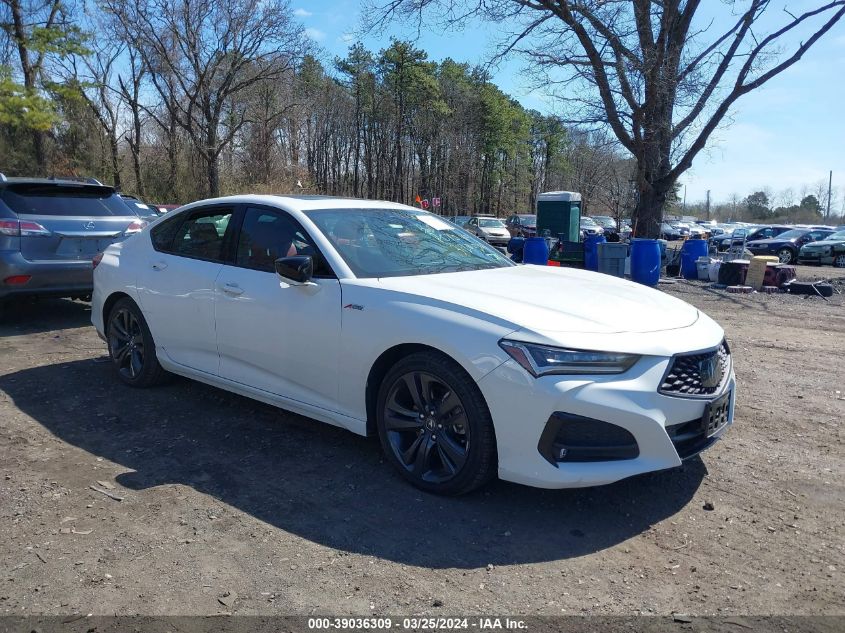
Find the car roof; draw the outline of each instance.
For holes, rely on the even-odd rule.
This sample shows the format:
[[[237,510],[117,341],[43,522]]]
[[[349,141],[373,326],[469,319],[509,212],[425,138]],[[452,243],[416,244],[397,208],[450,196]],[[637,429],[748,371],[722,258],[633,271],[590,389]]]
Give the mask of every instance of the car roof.
[[[193,208],[200,205],[213,204],[264,204],[272,206],[281,206],[289,210],[304,211],[327,209],[337,210],[370,209],[397,209],[415,211],[426,214],[425,210],[394,202],[330,196],[305,195],[293,194],[244,194],[199,200],[182,206],[179,210]]]
[[[88,179],[84,179],[53,177],[5,177],[0,178],[0,188],[12,184],[42,184],[63,185],[86,186],[106,187],[113,189],[111,185],[106,185],[92,178]]]

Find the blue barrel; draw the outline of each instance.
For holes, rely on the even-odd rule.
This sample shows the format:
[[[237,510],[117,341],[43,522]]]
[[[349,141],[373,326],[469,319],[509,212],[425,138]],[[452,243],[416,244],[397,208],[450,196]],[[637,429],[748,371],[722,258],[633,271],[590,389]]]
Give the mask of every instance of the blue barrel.
[[[585,269],[593,271],[598,271],[598,244],[607,242],[605,237],[602,233],[601,235],[593,235],[587,236],[584,240],[584,259]]]
[[[655,239],[636,238],[632,240],[631,247],[631,263],[630,270],[632,279],[639,283],[650,286],[656,286],[659,280],[661,265],[661,254],[659,242]]]
[[[524,246],[525,246],[525,237],[512,237],[508,243],[507,248],[508,253],[511,254],[511,259],[518,263],[522,262]]]
[[[523,251],[523,263],[527,264],[544,265],[548,265],[549,249],[545,238],[541,237],[530,237],[526,239]]]
[[[686,279],[698,279],[697,263],[698,257],[706,257],[708,254],[708,246],[707,241],[700,239],[689,239],[683,243],[681,251],[681,270],[682,276]]]

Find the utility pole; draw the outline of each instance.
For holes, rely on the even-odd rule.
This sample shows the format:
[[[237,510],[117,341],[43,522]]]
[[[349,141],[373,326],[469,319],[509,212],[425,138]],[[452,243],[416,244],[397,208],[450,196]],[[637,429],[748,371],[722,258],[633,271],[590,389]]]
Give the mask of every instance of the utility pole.
[[[829,220],[831,208],[832,179],[832,170],[830,170],[829,175],[829,182],[828,195],[827,208],[825,218]]]
[[[682,217],[686,215],[686,203],[687,187],[688,186],[684,185],[683,207],[682,213]]]
[[[711,191],[707,189],[706,196],[706,218],[709,222],[710,218],[710,197]]]

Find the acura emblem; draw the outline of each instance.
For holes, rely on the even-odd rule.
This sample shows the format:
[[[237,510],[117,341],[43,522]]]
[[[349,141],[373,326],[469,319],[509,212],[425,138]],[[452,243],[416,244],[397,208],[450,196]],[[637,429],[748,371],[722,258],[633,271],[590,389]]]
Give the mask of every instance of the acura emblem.
[[[714,354],[708,358],[699,362],[698,368],[702,386],[706,388],[712,388],[718,386],[721,381],[722,375],[722,370],[718,356]]]
[[[90,221],[83,225],[86,230],[90,230],[94,229],[95,225],[93,221]]]

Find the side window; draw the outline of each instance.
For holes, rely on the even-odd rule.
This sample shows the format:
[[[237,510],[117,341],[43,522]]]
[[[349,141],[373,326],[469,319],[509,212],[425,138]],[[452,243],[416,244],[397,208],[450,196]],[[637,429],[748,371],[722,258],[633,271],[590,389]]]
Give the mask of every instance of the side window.
[[[773,237],[773,229],[769,228],[765,229],[764,229],[760,232],[760,236],[759,239],[768,239],[772,237]]]
[[[153,247],[156,251],[165,252],[170,252],[174,237],[177,231],[180,227],[183,221],[183,217],[174,217],[162,221],[152,228],[150,234]]]
[[[314,261],[314,277],[336,277],[324,259],[300,225],[286,213],[251,207],[246,209],[238,240],[236,262],[237,266],[268,272],[274,272],[276,259],[298,255],[311,255]]]
[[[173,254],[188,257],[213,261],[222,261],[224,238],[232,213],[231,209],[214,208],[189,214],[176,232],[169,251]]]

